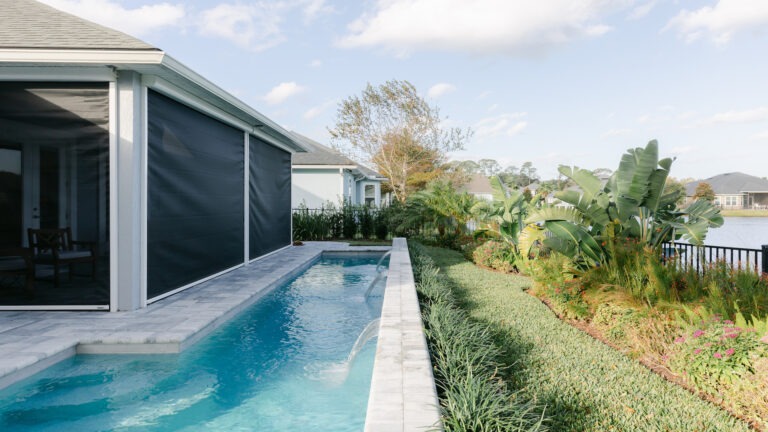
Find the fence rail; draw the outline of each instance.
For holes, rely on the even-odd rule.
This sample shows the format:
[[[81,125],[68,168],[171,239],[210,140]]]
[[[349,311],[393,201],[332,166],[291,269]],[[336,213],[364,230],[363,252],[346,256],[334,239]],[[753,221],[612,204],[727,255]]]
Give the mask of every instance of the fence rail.
[[[747,270],[753,270],[760,273],[768,271],[768,245],[763,245],[761,249],[757,249],[710,245],[698,246],[686,243],[672,242],[663,244],[663,253],[665,258],[685,268],[694,268],[699,272],[704,272],[709,265],[719,261],[724,261],[732,267]]]

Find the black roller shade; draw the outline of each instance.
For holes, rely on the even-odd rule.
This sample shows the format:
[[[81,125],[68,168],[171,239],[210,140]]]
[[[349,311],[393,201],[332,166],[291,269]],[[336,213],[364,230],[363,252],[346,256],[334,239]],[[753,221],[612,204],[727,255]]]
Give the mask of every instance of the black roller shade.
[[[291,154],[271,145],[256,137],[250,135],[250,210],[250,259],[255,258],[289,245],[291,241]]]
[[[148,196],[147,273],[148,299],[153,298],[236,265],[243,261],[244,237],[243,213],[244,205],[244,133],[156,92],[150,91],[148,97]]]

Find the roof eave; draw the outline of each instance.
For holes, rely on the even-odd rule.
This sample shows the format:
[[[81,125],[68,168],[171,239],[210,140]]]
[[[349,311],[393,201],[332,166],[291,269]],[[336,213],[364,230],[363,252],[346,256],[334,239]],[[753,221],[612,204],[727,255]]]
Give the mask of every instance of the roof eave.
[[[287,130],[194,71],[158,49],[136,50],[66,49],[8,48],[1,48],[0,53],[0,64],[10,66],[106,66],[118,69],[134,70],[146,75],[165,71],[179,77],[191,88],[196,88],[211,95],[220,100],[237,112],[236,117],[244,118],[255,128],[272,130],[274,134],[289,152],[307,152],[307,148],[296,141]]]
[[[160,50],[116,50],[69,49],[9,48],[0,48],[0,63],[26,65],[56,64],[65,65],[96,65],[100,64],[113,65],[126,65],[133,64],[158,65],[162,63],[165,53]]]

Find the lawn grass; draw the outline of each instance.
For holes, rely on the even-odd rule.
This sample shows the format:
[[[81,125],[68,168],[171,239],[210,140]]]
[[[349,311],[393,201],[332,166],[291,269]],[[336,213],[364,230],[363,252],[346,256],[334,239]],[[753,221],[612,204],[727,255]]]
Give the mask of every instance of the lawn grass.
[[[752,210],[748,209],[732,210],[728,210],[724,209],[720,211],[722,216],[727,217],[768,217],[768,210]]]
[[[503,362],[512,366],[500,372],[504,380],[539,405],[546,405],[545,416],[551,431],[644,431],[648,430],[677,431],[731,431],[748,430],[747,425],[715,406],[666,381],[643,366],[577,329],[561,321],[542,302],[522,291],[531,284],[528,278],[483,270],[466,261],[458,252],[436,248],[426,248],[429,254],[451,282],[460,305],[476,320],[489,326],[498,344],[505,348]]]

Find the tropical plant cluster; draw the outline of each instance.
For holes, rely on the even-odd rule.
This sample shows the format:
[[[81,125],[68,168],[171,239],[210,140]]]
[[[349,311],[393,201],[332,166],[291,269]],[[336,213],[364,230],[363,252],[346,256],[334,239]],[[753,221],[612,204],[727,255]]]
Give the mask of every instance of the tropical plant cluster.
[[[499,375],[516,393],[517,397],[545,406],[546,425],[553,431],[627,431],[650,430],[687,431],[745,431],[749,429],[745,423],[656,374],[619,351],[595,339],[586,333],[560,320],[538,299],[526,293],[531,279],[522,276],[484,270],[464,260],[458,252],[440,248],[426,248],[457,302],[467,312],[469,321],[480,322],[488,327],[495,343],[503,349],[503,362],[513,366],[499,370]],[[645,332],[663,333],[662,322],[647,316],[642,318],[627,316],[624,306],[616,306],[601,313],[610,322],[623,320],[634,325],[622,327],[627,332],[640,332],[634,324],[638,321]],[[731,344],[721,349],[724,356]],[[712,339],[719,340],[719,335],[713,334]]]
[[[410,249],[412,263],[422,310],[422,314],[441,404],[441,420],[446,431],[543,431],[544,418],[539,408],[527,401],[519,394],[511,392],[498,374],[499,370],[508,367],[500,362],[502,351],[494,343],[487,326],[469,319],[464,311],[458,307],[451,290],[430,257],[417,245],[411,244]]]
[[[545,204],[540,196],[527,196],[520,191],[506,189],[499,180],[493,180],[496,191],[493,201],[478,201],[445,185],[437,185],[413,195],[403,208],[414,224],[420,220],[419,238],[431,244],[456,249],[479,265],[506,272],[515,271],[532,276],[534,283],[530,292],[545,301],[558,315],[575,323],[679,383],[701,393],[758,426],[765,426],[768,415],[768,381],[758,375],[765,367],[768,315],[768,281],[750,268],[733,268],[723,261],[706,264],[703,273],[676,260],[674,241],[685,241],[701,246],[709,228],[720,226],[724,220],[710,201],[701,198],[683,209],[678,206],[682,189],[666,187],[673,160],[658,158],[658,145],[654,140],[643,148],[631,149],[624,154],[617,170],[605,182],[591,171],[573,167],[560,167],[561,174],[577,187],[554,193],[556,204]],[[725,322],[739,322],[738,331],[710,328]],[[707,341],[705,346],[696,345],[702,332],[724,342]],[[475,230],[468,230],[471,221]]]

